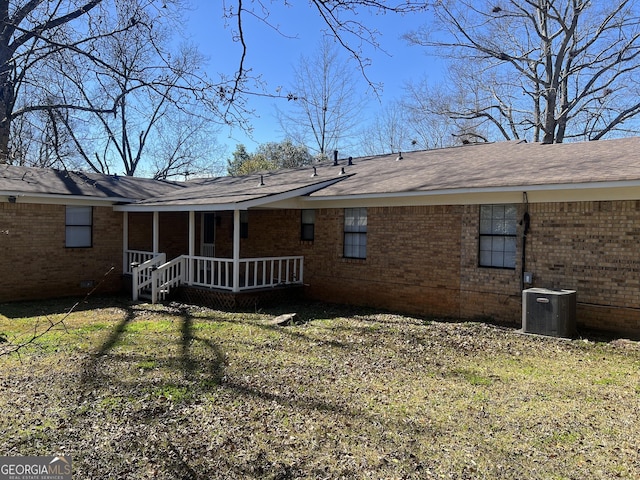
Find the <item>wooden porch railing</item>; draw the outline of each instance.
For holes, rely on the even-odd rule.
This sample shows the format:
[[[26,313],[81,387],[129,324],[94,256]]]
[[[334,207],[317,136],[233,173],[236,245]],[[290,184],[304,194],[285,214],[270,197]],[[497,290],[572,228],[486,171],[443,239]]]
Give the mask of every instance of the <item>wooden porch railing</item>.
[[[157,271],[158,267],[166,263],[166,255],[161,253],[140,264],[132,263],[131,265],[132,281],[132,290],[133,300],[137,302],[142,292],[152,292],[155,284],[154,277],[154,272]]]
[[[126,256],[125,265],[125,274],[132,274],[132,264],[136,264],[140,265],[150,260],[160,254],[146,251],[132,250],[128,250],[124,252]]]
[[[182,255],[168,262],[164,261],[158,262],[157,257],[148,261],[133,269],[134,273],[134,289],[133,296],[135,301],[143,290],[150,292],[152,304],[165,299],[171,289],[179,285],[184,285],[215,289],[219,289],[238,292],[256,289],[303,283],[304,256],[249,258],[239,259],[238,285],[234,287],[233,259]]]

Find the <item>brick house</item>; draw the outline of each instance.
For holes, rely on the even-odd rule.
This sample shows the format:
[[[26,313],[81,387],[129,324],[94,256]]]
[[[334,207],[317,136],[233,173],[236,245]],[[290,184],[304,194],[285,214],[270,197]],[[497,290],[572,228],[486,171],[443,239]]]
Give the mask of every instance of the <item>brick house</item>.
[[[548,145],[519,142],[468,145],[445,149],[339,160],[311,167],[246,176],[196,180],[183,183],[5,167],[0,177],[0,242],[5,243],[1,271],[18,273],[14,276],[3,273],[0,283],[0,301],[81,293],[99,281],[111,266],[115,269],[101,288],[113,291],[122,288],[122,274],[132,274],[134,295],[149,289],[154,300],[179,286],[233,295],[283,286],[303,285],[306,297],[340,303],[360,304],[413,314],[469,318],[488,317],[516,324],[521,320],[522,288],[535,287],[577,290],[577,325],[640,336],[640,137],[593,142]],[[524,283],[524,272],[532,272],[532,281]]]

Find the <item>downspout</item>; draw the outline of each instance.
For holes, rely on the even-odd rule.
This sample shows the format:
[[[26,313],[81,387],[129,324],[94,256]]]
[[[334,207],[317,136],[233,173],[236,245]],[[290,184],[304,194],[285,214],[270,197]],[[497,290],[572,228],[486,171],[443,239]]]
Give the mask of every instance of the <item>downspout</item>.
[[[524,289],[524,274],[526,271],[526,251],[527,235],[529,231],[530,227],[530,219],[528,199],[527,193],[523,191],[523,200],[525,207],[525,211],[523,217],[520,223],[523,227],[522,248],[522,255],[521,264],[522,268],[521,273],[520,290],[523,291]]]

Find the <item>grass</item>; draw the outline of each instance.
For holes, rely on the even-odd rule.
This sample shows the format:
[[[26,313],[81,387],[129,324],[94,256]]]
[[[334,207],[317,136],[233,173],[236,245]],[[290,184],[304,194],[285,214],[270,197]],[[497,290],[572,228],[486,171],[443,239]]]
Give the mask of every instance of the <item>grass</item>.
[[[50,332],[18,355],[0,357],[0,443],[2,455],[47,455],[62,451],[73,457],[74,478],[189,479],[242,478],[348,478],[579,479],[639,478],[640,345],[629,341],[566,340],[522,335],[513,330],[482,323],[429,320],[319,304],[295,306],[302,323],[284,328],[265,324],[280,312],[230,313],[180,305],[144,305],[109,297],[68,316],[63,327]],[[0,305],[0,330],[10,341],[27,337],[35,327],[64,312],[66,305],[53,303]]]

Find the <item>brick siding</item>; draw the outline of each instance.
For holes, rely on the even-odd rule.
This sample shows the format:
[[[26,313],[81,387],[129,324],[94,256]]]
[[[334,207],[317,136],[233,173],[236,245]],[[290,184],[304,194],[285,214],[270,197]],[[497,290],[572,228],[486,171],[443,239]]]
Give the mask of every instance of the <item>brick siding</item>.
[[[249,238],[242,241],[242,256],[305,255],[305,279],[308,297],[334,302],[365,305],[415,314],[475,318],[487,317],[515,325],[520,325],[522,306],[522,226],[518,225],[516,265],[515,270],[478,267],[479,206],[385,207],[368,208],[367,259],[344,259],[342,249],[344,209],[320,209],[316,211],[315,238],[314,242],[300,242],[300,211],[249,211]],[[527,239],[525,269],[534,273],[534,283],[523,287],[565,288],[578,290],[578,326],[639,335],[640,331],[640,254],[637,246],[640,241],[640,202],[632,201],[611,202],[577,202],[529,205],[531,224]],[[524,205],[519,205],[519,219],[524,213]]]
[[[305,280],[308,297],[332,302],[365,305],[413,314],[468,318],[487,317],[517,325],[521,321],[522,226],[518,226],[516,265],[515,270],[478,267],[479,206],[368,207],[367,259],[343,259],[344,209],[316,209],[314,242],[300,241],[300,210],[253,210],[248,212],[249,236],[241,241],[241,257],[300,255],[305,257]],[[640,332],[640,201],[613,201],[609,202],[577,202],[532,204],[528,207],[531,219],[526,248],[525,269],[534,273],[534,287],[576,289],[578,304],[578,326],[629,333],[638,336]],[[162,214],[160,218],[161,246],[174,256],[188,251],[188,214]],[[232,257],[233,217],[232,212],[217,212],[216,256]],[[151,214],[130,214],[130,247],[143,249],[151,243]],[[196,214],[196,242],[200,241],[200,215]],[[63,236],[63,209],[58,227]],[[4,211],[9,211],[17,205],[4,204]],[[524,214],[525,205],[519,205],[519,218]],[[0,241],[8,241],[7,236],[0,236]],[[21,234],[30,237],[29,230]]]
[[[122,240],[122,213],[114,212],[111,207],[93,207],[93,246],[89,248],[65,248],[65,205],[20,204],[0,203],[0,247],[3,251],[0,262],[0,302],[79,295],[87,293],[91,287],[81,286],[82,282],[99,283],[111,267],[115,267],[99,288],[98,292],[112,292],[121,290]]]

